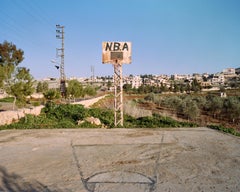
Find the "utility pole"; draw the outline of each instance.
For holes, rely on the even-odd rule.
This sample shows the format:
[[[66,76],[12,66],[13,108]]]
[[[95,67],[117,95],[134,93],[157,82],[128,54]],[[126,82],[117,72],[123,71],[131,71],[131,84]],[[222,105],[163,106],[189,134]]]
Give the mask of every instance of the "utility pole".
[[[61,40],[61,48],[57,48],[57,57],[61,57],[60,70],[60,92],[62,97],[66,97],[66,82],[64,68],[64,26],[56,25],[56,38]]]
[[[91,66],[91,70],[92,76],[91,75],[92,83],[94,83],[95,75],[95,71],[94,66]]]

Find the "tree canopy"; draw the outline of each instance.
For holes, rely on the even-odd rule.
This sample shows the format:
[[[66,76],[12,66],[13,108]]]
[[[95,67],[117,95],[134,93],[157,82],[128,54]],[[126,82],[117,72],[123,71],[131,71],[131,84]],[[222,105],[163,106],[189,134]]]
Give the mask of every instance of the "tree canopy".
[[[25,103],[26,99],[26,95],[27,96],[31,95],[34,91],[33,86],[34,81],[32,75],[30,74],[30,70],[25,67],[19,67],[19,64],[23,61],[24,57],[24,53],[23,50],[19,49],[12,43],[6,41],[1,44],[0,45],[0,88],[4,88],[6,92],[10,95],[14,96],[20,103]]]
[[[74,98],[83,97],[84,97],[85,94],[84,91],[83,87],[79,81],[75,80],[71,80],[68,82],[67,93],[68,97],[70,97],[70,96]]]
[[[19,49],[17,49],[16,45],[13,44],[6,41],[1,44],[0,45],[0,87],[2,87],[4,86],[4,82],[9,80],[14,72],[16,67],[22,62],[24,58],[23,55],[24,54],[23,50]]]

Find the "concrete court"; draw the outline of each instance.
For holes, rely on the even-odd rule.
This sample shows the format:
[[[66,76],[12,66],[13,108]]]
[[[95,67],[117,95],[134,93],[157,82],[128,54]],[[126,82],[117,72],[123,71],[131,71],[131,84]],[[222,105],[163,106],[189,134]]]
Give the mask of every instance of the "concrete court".
[[[125,192],[129,191],[134,192],[196,192],[208,191],[225,192],[236,192],[240,191],[240,138],[206,128],[179,128],[175,129],[73,129],[29,130],[12,130],[0,131],[0,191],[21,192],[19,191],[50,192],[61,192],[65,191],[82,192]]]

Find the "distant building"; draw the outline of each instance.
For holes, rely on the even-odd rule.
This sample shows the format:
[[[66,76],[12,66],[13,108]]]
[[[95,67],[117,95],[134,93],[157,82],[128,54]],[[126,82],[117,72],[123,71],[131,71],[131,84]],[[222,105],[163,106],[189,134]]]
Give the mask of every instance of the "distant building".
[[[142,84],[142,78],[139,76],[134,76],[132,79],[132,88],[139,88]]]
[[[175,74],[170,77],[174,80],[190,80],[192,78],[191,75],[185,75]]]
[[[41,81],[41,82],[45,82],[48,83],[48,88],[51,89],[55,89],[59,88],[60,84],[59,86],[59,79],[48,77],[50,78],[45,78],[42,80]]]
[[[201,87],[206,88],[211,87],[212,83],[211,85],[211,82],[207,81],[206,82],[202,81],[201,83],[200,81]]]
[[[225,78],[223,74],[215,74],[211,80],[212,85],[223,85],[225,81]]]
[[[240,67],[235,69],[235,72],[238,76],[240,73]]]
[[[223,70],[223,74],[226,75],[235,75],[236,73],[235,69],[233,68],[227,68]]]
[[[136,76],[130,75],[131,76],[124,77],[123,80],[123,84],[128,84],[132,85],[132,88],[139,88],[142,84],[142,78],[140,76]]]
[[[225,98],[227,97],[227,94],[225,92],[221,92],[220,95],[220,97]]]

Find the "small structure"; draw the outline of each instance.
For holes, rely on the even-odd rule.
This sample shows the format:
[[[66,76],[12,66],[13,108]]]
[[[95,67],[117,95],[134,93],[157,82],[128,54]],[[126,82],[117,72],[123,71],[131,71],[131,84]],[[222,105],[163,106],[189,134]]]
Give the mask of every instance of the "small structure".
[[[130,64],[131,62],[131,43],[129,42],[103,42],[102,45],[102,63],[104,64],[108,63],[113,65],[114,69],[114,95],[115,93],[114,102],[114,106],[115,110],[114,114],[115,118],[115,125],[116,127],[119,123],[122,127],[123,123],[123,95],[122,97],[123,91],[123,87],[122,68],[122,64]]]
[[[224,98],[228,97],[227,96],[226,92],[221,92],[220,95],[220,97]]]

